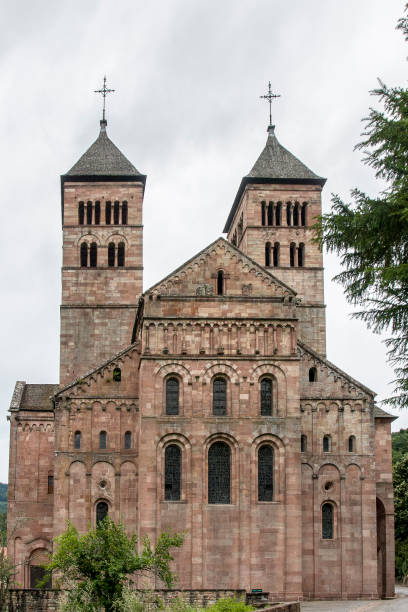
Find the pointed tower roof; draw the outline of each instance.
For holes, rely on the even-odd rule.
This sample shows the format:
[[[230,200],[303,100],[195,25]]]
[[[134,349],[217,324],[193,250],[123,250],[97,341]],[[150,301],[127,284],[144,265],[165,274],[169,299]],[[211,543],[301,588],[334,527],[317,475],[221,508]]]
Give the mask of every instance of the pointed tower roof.
[[[228,232],[239,204],[241,197],[246,185],[250,183],[301,184],[314,184],[323,186],[327,180],[317,175],[290,152],[281,145],[277,139],[275,133],[275,126],[269,124],[267,141],[263,150],[249,173],[243,177],[225,226],[224,232]]]
[[[106,131],[107,120],[102,120],[100,123],[101,127],[99,136],[95,141],[70,170],[64,175],[64,179],[69,181],[74,179],[89,180],[121,180],[125,179],[140,180],[144,181],[146,177],[137,170],[109,138]]]

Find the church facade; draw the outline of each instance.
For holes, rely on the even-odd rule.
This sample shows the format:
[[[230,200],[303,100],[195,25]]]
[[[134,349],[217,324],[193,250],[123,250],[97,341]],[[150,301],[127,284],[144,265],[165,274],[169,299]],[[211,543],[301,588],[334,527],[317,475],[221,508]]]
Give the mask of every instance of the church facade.
[[[321,194],[324,182],[278,142],[273,125],[268,128],[267,144],[249,174],[242,179],[224,228],[226,239],[219,238],[143,293],[143,201],[146,178],[125,157],[108,137],[104,120],[98,138],[67,174],[61,176],[63,249],[59,384],[16,384],[10,407],[10,455],[8,519],[11,555],[17,566],[16,583],[25,588],[34,587],[52,547],[53,538],[64,530],[69,519],[82,533],[107,514],[141,537],[147,533],[153,540],[163,531],[185,531],[185,544],[175,554],[174,567],[182,589],[263,589],[271,599],[322,598],[373,598],[394,595],[393,502],[390,423],[394,418],[374,405],[375,394],[326,359],[323,260],[310,227],[321,212]]]

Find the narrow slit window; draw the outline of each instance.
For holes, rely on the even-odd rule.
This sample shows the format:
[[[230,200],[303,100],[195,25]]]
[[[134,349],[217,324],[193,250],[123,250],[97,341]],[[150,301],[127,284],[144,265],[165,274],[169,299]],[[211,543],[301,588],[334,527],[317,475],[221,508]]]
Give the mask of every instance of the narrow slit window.
[[[171,377],[166,380],[166,415],[179,415],[179,382],[177,378]]]
[[[181,450],[177,445],[171,444],[165,448],[165,500],[170,501],[179,501],[181,497]]]
[[[119,223],[119,216],[120,208],[119,201],[115,201],[114,204],[114,219],[113,221],[114,225],[118,225]]]
[[[303,203],[301,210],[301,224],[302,226],[306,226],[306,217],[307,203]]]
[[[84,202],[80,201],[78,205],[78,221],[79,225],[84,225]]]
[[[331,448],[331,440],[329,435],[325,435],[323,438],[323,452],[330,452]]]
[[[280,258],[280,244],[277,242],[275,242],[273,249],[273,265],[274,267],[278,267],[279,266]]]
[[[218,416],[225,416],[227,413],[227,381],[223,378],[219,377],[214,379],[213,384],[213,415]]]
[[[111,223],[111,207],[112,209],[111,202],[109,201],[107,201],[105,207],[105,221],[106,225],[110,225]]]
[[[124,267],[125,263],[125,244],[122,242],[121,241],[118,245],[118,249],[117,262],[118,267]]]
[[[304,264],[305,247],[304,243],[300,243],[298,249],[298,266],[303,268]]]
[[[231,469],[231,453],[230,448],[225,442],[215,442],[210,446],[208,454],[208,504],[231,504],[230,485],[231,477],[230,473]]]
[[[294,267],[295,265],[295,255],[296,247],[295,243],[291,243],[290,246],[290,267]]]
[[[123,201],[122,204],[122,224],[125,225],[128,223],[128,205],[127,201]]]
[[[223,295],[224,293],[224,272],[221,270],[219,270],[217,274],[217,295]]]
[[[49,494],[53,494],[54,492],[54,476],[51,474],[48,475],[47,489],[47,493]]]
[[[282,206],[281,202],[278,202],[275,209],[275,225],[277,226],[281,226],[282,207]]]
[[[101,202],[97,201],[95,203],[95,224],[98,225],[100,224],[100,218],[101,210],[100,203]]]
[[[348,449],[350,453],[352,453],[356,451],[356,439],[353,435],[349,437],[348,442]]]
[[[269,378],[263,378],[261,382],[261,416],[272,416],[272,388],[273,390],[272,380]]]
[[[311,367],[309,370],[309,382],[316,382],[317,380],[317,371],[316,367]]]
[[[81,433],[80,431],[76,431],[74,435],[74,448],[76,449],[80,449],[81,447]]]
[[[126,431],[124,437],[124,446],[126,450],[132,449],[131,448],[131,433],[130,431]]]
[[[274,213],[273,207],[273,203],[271,202],[269,202],[268,209],[268,226],[272,226],[273,224],[273,211]]]
[[[267,242],[265,245],[265,267],[270,267],[271,263],[271,246],[270,242]]]
[[[273,501],[273,471],[274,457],[273,448],[269,445],[262,445],[258,451],[258,501]]]
[[[97,525],[105,519],[108,515],[109,508],[107,502],[101,501],[100,503],[99,501],[96,507],[96,523]]]
[[[106,431],[101,431],[99,435],[99,448],[103,450],[105,450],[107,446],[107,435]]]
[[[261,204],[261,222],[262,226],[265,226],[266,224],[266,203],[263,201]]]
[[[115,367],[113,371],[113,381],[116,382],[121,382],[121,368],[119,367]]]
[[[307,450],[307,436],[303,434],[301,436],[301,452],[306,452]]]
[[[108,266],[110,267],[114,267],[115,263],[115,244],[111,242],[108,246]]]
[[[92,202],[90,201],[87,202],[86,211],[86,222],[88,225],[92,224]]]
[[[85,242],[81,244],[80,251],[80,263],[81,267],[87,267],[88,263],[88,246]]]
[[[324,503],[322,507],[322,539],[333,539],[334,530],[333,527],[333,508],[332,504],[328,503]]]
[[[92,242],[90,246],[90,267],[96,267],[97,265],[97,244],[94,242]]]

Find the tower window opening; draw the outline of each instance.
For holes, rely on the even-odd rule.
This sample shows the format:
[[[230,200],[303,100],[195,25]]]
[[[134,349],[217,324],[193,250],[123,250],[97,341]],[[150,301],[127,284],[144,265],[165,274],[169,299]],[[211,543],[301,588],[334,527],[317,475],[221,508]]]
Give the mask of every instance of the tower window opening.
[[[301,452],[306,452],[307,450],[307,436],[304,434],[302,434],[301,437]]]
[[[177,378],[171,377],[166,380],[166,415],[179,415],[179,382]]]
[[[291,226],[291,204],[289,201],[286,206],[286,216],[287,226]]]
[[[101,210],[100,203],[101,202],[97,201],[95,203],[95,224],[98,225],[100,224],[100,216]]]
[[[290,267],[294,267],[295,265],[295,255],[296,247],[295,243],[291,243],[290,246]]]
[[[265,267],[270,267],[271,263],[271,246],[270,242],[267,242],[265,245]]]
[[[273,265],[274,267],[278,267],[279,266],[280,254],[280,244],[277,242],[275,242],[273,249]]]
[[[353,435],[349,437],[348,442],[348,451],[351,453],[356,452],[356,439],[354,435]]]
[[[225,416],[227,413],[227,383],[225,379],[220,377],[216,377],[213,382],[213,416]]]
[[[295,226],[299,226],[299,205],[296,201],[294,208],[293,209],[293,225]]]
[[[327,453],[331,451],[331,439],[329,435],[325,435],[323,438],[323,452]]]
[[[240,219],[238,225],[238,240],[240,243],[241,237],[242,239],[243,229],[243,214],[241,214]]]
[[[124,446],[126,450],[132,449],[131,448],[131,433],[130,431],[126,431],[124,437]]]
[[[316,382],[317,380],[317,371],[316,367],[311,367],[309,370],[309,382]]]
[[[97,525],[103,521],[108,515],[108,510],[109,510],[107,502],[103,501],[99,501],[96,507],[96,523]]]
[[[224,272],[221,270],[219,270],[217,274],[217,295],[223,295],[224,293]]]
[[[273,224],[273,202],[269,202],[268,209],[268,226],[272,226]]]
[[[128,205],[127,201],[123,201],[122,204],[122,224],[125,225],[128,223]]]
[[[86,242],[83,242],[80,247],[80,263],[81,267],[87,267],[88,263],[88,246]]]
[[[307,204],[308,203],[304,202],[301,208],[301,224],[302,226],[306,226],[306,216]]]
[[[47,493],[49,494],[53,494],[54,492],[54,478],[53,474],[49,474],[48,476],[47,487]]]
[[[84,202],[80,201],[78,205],[78,221],[79,225],[84,225]]]
[[[266,224],[266,203],[263,201],[261,204],[261,222],[262,226],[265,226]]]
[[[231,499],[230,489],[231,477],[230,473],[231,469],[231,454],[230,447],[225,443],[220,441],[212,444],[209,449],[208,454],[208,504],[231,504]]]
[[[282,205],[281,203],[282,202],[278,202],[275,208],[275,225],[277,226],[281,226]]]
[[[303,268],[304,264],[305,247],[304,243],[300,243],[298,249],[298,266]]]
[[[119,223],[119,214],[120,210],[119,201],[115,201],[114,204],[114,211],[113,215],[114,217],[113,221],[114,225],[118,225]]]
[[[263,378],[261,382],[261,389],[260,387],[261,395],[261,416],[272,416],[272,388],[273,390],[272,380],[269,378]]]
[[[232,239],[232,241],[231,241],[234,246],[237,246],[237,233],[235,229]]]
[[[333,527],[333,505],[329,503],[324,503],[322,507],[322,539],[333,539],[334,530]]]
[[[125,263],[125,245],[122,241],[118,246],[117,263],[118,267],[123,267]]]
[[[92,242],[90,246],[90,267],[96,267],[97,265],[97,244],[94,242]]]
[[[115,245],[112,241],[108,246],[108,265],[109,267],[113,267],[115,264]]]
[[[121,382],[121,368],[119,367],[115,367],[113,371],[113,381],[116,382]]]
[[[273,448],[269,445],[262,445],[258,451],[258,501],[273,501],[273,473],[274,455]]]
[[[181,451],[178,445],[172,444],[165,448],[165,500],[170,501],[179,501],[181,496]]]
[[[111,202],[109,201],[107,201],[105,207],[105,221],[106,225],[110,225],[111,223],[111,208],[112,210]]]
[[[92,202],[90,201],[87,202],[86,211],[86,222],[88,225],[92,224]]]
[[[101,450],[105,450],[107,446],[107,435],[106,431],[101,431],[99,435],[99,447]]]
[[[76,431],[74,435],[74,448],[76,449],[80,449],[81,447],[81,433],[80,431]]]

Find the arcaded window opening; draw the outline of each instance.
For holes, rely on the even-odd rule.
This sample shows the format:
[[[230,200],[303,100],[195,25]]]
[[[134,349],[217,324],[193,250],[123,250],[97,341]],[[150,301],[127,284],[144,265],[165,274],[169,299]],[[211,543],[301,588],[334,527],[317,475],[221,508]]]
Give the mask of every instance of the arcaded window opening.
[[[348,442],[348,450],[351,454],[352,453],[356,451],[356,439],[354,435],[353,435],[349,437]]]
[[[261,222],[262,226],[265,226],[266,224],[266,203],[263,201],[261,204]]]
[[[316,367],[311,367],[309,370],[309,375],[308,373],[309,378],[309,382],[317,382],[318,376]]]
[[[269,202],[267,216],[268,226],[272,226],[273,224],[273,211],[274,213],[273,207],[273,203],[271,202]]]
[[[307,207],[307,203],[303,203],[302,207],[301,208],[301,224],[302,226],[306,226],[307,221],[306,216]]]
[[[76,449],[80,449],[81,447],[81,433],[80,431],[76,431],[74,435],[74,448]]]
[[[282,209],[282,205],[281,202],[278,202],[275,208],[275,222],[276,226],[280,226],[281,224]]]
[[[294,206],[293,211],[293,225],[295,226],[299,226],[299,205],[297,202]]]
[[[334,535],[334,511],[332,503],[324,503],[322,506],[322,539],[333,539]]]
[[[79,225],[84,225],[84,202],[80,201],[78,205],[78,221]]]
[[[261,416],[272,416],[273,406],[273,384],[271,378],[263,378],[260,385],[261,405]]]
[[[329,435],[325,435],[323,438],[323,452],[330,452],[331,450],[331,438]]]
[[[298,266],[303,268],[304,264],[305,251],[305,247],[304,243],[300,243],[298,249]]]
[[[289,201],[286,206],[286,216],[287,226],[291,226],[291,204]]]
[[[179,383],[178,379],[174,377],[171,377],[166,380],[166,415],[179,415]]]
[[[110,225],[111,223],[111,209],[112,209],[110,200],[106,202],[105,211],[105,221],[106,225]]]
[[[114,225],[118,225],[119,223],[119,211],[120,213],[119,201],[115,201],[114,204],[114,219],[113,221]]]
[[[268,241],[265,245],[265,267],[269,267],[271,264],[271,243],[269,242]]]
[[[278,267],[280,262],[280,244],[277,242],[275,242],[273,249],[273,265],[274,267]]]
[[[224,272],[221,270],[219,270],[217,274],[217,295],[223,295],[224,293]]]
[[[181,472],[182,462],[181,449],[175,444],[168,445],[165,450],[165,501],[179,501],[181,497]]]
[[[97,244],[94,242],[92,242],[90,246],[90,267],[96,267],[97,265]]]
[[[88,263],[88,246],[85,242],[81,244],[80,249],[80,263],[81,267],[87,267]]]
[[[114,267],[115,263],[115,245],[112,241],[108,246],[108,266],[110,267]]]
[[[99,447],[101,450],[105,450],[107,446],[107,435],[106,431],[101,431],[99,435]]]
[[[100,224],[101,209],[99,200],[98,202],[97,200],[95,203],[95,224],[98,225]]]
[[[301,437],[301,452],[306,452],[307,450],[307,436],[304,434],[302,434]]]
[[[121,241],[118,245],[117,262],[118,267],[124,267],[125,263],[125,244]]]
[[[122,204],[122,224],[125,225],[128,223],[128,205],[127,201],[123,201]]]
[[[124,446],[126,450],[132,449],[131,448],[131,433],[130,431],[126,431],[124,437]]]
[[[208,504],[231,504],[231,451],[229,446],[224,442],[219,441],[213,443],[210,447],[208,453]]]
[[[227,383],[226,379],[221,377],[216,377],[213,382],[213,416],[225,416],[227,413]]]
[[[88,201],[86,207],[86,222],[88,225],[92,224],[92,202],[90,201]]]
[[[107,502],[103,501],[101,501],[97,503],[96,508],[96,523],[97,525],[101,522],[107,517],[109,512],[109,508]]]
[[[295,243],[291,243],[290,246],[290,267],[294,267],[295,265],[295,255],[296,247]]]
[[[258,501],[264,501],[268,502],[273,501],[273,481],[274,459],[274,452],[271,445],[262,445],[258,451]]]
[[[121,382],[121,368],[119,367],[115,367],[113,371],[113,381],[116,382]]]

